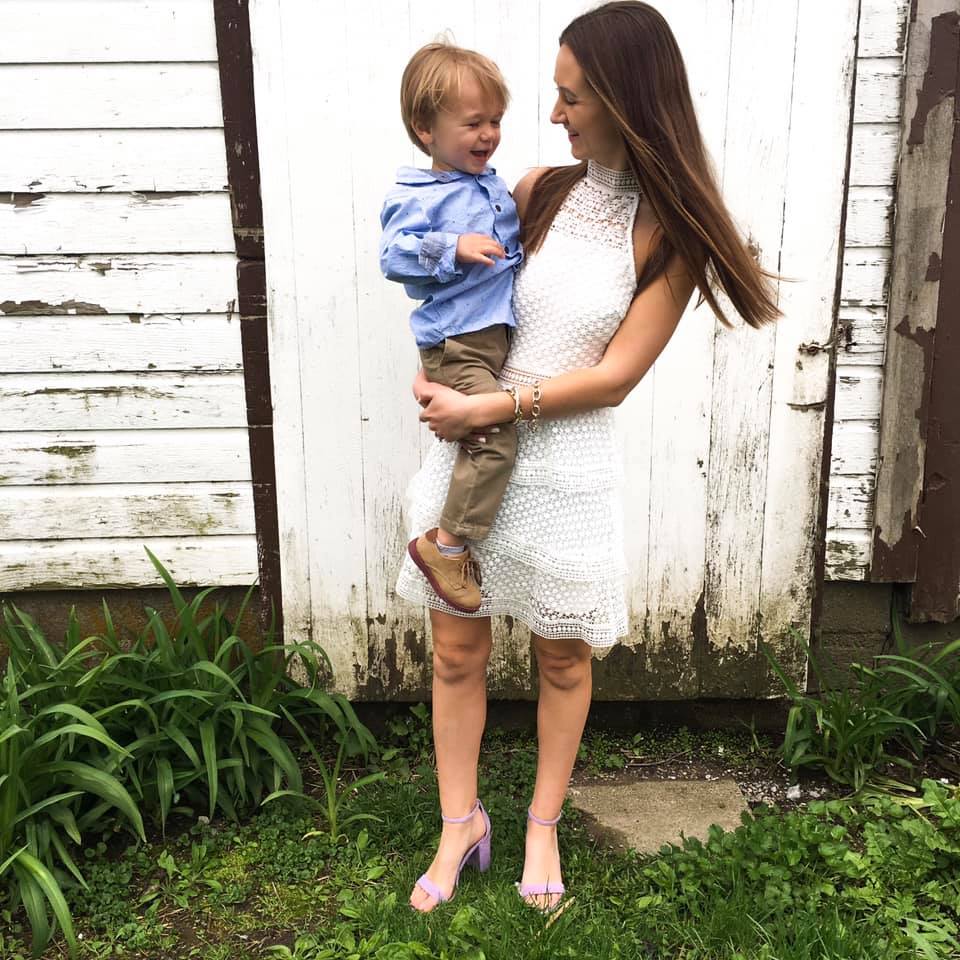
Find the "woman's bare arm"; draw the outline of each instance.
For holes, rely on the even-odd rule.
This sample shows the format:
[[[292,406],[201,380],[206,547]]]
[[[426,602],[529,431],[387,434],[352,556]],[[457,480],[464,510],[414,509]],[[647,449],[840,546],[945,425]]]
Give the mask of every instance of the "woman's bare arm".
[[[539,177],[550,168],[548,167],[537,167],[527,172],[517,183],[512,193],[512,195],[517,207],[518,215],[522,223],[533,187]]]
[[[664,274],[635,298],[619,328],[609,343],[602,359],[596,366],[578,369],[541,381],[540,415],[544,418],[558,417],[599,408],[619,405],[651,367],[672,335],[694,288],[694,282],[678,263],[674,260],[668,268],[673,291]],[[514,400],[508,392],[501,391],[468,396],[441,385],[424,383],[418,392],[423,408],[420,416],[439,437],[448,440],[459,440],[466,435],[514,419]],[[522,415],[526,420],[531,418],[533,387],[520,387]]]

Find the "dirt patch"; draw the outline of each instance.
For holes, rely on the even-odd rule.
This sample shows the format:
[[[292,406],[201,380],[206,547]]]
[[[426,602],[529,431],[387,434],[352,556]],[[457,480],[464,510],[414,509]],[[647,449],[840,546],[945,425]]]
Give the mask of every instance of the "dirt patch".
[[[646,780],[704,780],[735,779],[751,810],[762,804],[775,805],[784,810],[796,809],[815,799],[826,800],[849,796],[851,789],[836,782],[823,772],[803,770],[796,776],[778,762],[750,764],[725,762],[722,756],[711,759],[680,754],[663,760],[627,760],[625,768],[613,771],[589,775],[581,764],[576,767],[570,781],[571,786],[599,783],[628,783]],[[960,782],[960,730],[948,731],[931,746],[927,755],[920,763],[905,749],[890,750],[891,754],[909,759],[917,764],[914,774],[908,777],[904,769],[891,763],[880,773],[894,779],[918,785],[925,778]]]

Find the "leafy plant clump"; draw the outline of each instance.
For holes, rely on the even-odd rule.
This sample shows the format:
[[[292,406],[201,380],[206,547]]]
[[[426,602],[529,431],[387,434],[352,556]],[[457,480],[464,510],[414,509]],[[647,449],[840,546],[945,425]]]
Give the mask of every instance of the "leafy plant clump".
[[[23,906],[33,931],[35,952],[42,951],[59,925],[73,956],[78,949],[63,888],[88,885],[76,860],[85,835],[127,829],[136,840],[145,841],[144,816],[165,831],[170,814],[217,816],[218,812],[233,822],[282,796],[318,803],[305,793],[300,763],[288,740],[288,734],[316,759],[325,782],[326,802],[321,805],[331,836],[337,837],[343,792],[338,785],[343,754],[368,756],[378,745],[344,696],[322,688],[331,674],[329,658],[320,646],[309,641],[275,642],[273,626],[259,649],[249,645],[236,632],[256,585],[249,587],[234,621],[218,603],[205,615],[201,607],[214,588],[202,590],[188,603],[162,563],[147,549],[170,594],[176,616],[172,626],[147,606],[145,627],[126,649],[103,602],[104,632],[82,638],[75,610],[71,610],[62,642],[46,637],[30,617],[12,604],[3,604],[0,635],[9,652],[0,694],[0,906],[11,913]],[[340,745],[332,773],[321,760],[314,741],[325,735]],[[307,679],[304,684],[290,676],[293,658]],[[381,772],[350,785],[352,790],[383,776]]]
[[[14,909],[22,903],[33,929],[36,948],[41,950],[52,937],[51,911],[73,952],[77,945],[61,882],[70,875],[82,885],[85,881],[75,861],[75,846],[81,845],[81,832],[110,811],[117,810],[126,818],[140,838],[146,840],[140,812],[116,771],[117,765],[132,754],[109,735],[100,720],[76,704],[59,700],[58,684],[25,685],[17,656],[12,651],[6,666],[0,701],[0,880],[11,893]]]
[[[807,640],[793,630],[795,640],[802,643],[820,681],[821,693],[808,696],[788,677],[766,645],[762,649],[792,701],[781,752],[790,769],[813,767],[823,769],[833,780],[858,792],[868,785],[911,792],[911,784],[891,777],[884,772],[893,765],[911,775],[927,750],[947,728],[960,729],[960,638],[939,648],[933,642],[909,648],[902,634],[899,611],[894,605],[892,623],[897,653],[876,656],[874,666],[852,663],[853,681],[844,689],[829,688]]]

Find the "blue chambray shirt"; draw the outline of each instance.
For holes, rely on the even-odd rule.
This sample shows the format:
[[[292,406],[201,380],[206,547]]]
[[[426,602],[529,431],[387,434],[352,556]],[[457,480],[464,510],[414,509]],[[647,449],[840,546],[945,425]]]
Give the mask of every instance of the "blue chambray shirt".
[[[398,170],[395,186],[388,192],[381,213],[380,267],[386,278],[403,283],[408,296],[421,302],[411,313],[410,322],[418,348],[436,346],[447,337],[475,331],[500,323],[516,326],[511,304],[513,277],[523,257],[519,236],[520,226],[516,206],[503,179],[488,165],[481,174],[402,167]],[[503,246],[506,256],[492,267],[481,263],[459,264],[454,260],[458,236],[473,233],[491,236]]]

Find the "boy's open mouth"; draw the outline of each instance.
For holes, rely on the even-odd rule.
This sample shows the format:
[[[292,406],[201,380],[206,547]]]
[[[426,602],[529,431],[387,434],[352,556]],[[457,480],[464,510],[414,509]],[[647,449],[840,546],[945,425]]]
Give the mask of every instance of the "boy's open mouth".
[[[474,150],[470,152],[476,157],[484,159],[489,156],[489,150]]]

